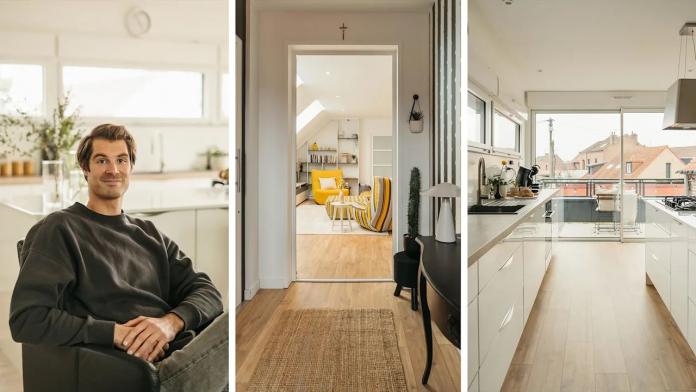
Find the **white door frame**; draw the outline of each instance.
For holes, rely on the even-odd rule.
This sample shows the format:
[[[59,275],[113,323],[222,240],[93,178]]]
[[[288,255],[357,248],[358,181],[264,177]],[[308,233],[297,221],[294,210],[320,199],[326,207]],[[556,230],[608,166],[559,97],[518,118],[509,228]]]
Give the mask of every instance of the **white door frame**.
[[[297,159],[296,132],[296,78],[297,56],[304,55],[388,55],[392,57],[392,141],[393,145],[392,156],[392,225],[392,254],[398,250],[397,230],[398,226],[398,142],[398,73],[399,66],[398,59],[398,45],[303,45],[288,45],[289,72],[288,77],[288,128],[290,132],[290,161],[288,167],[289,178],[295,178],[295,168]],[[291,215],[289,231],[292,235],[291,244],[291,281],[316,282],[393,282],[393,277],[357,279],[297,279],[296,250],[296,192],[295,181],[290,181],[291,185],[289,198]]]

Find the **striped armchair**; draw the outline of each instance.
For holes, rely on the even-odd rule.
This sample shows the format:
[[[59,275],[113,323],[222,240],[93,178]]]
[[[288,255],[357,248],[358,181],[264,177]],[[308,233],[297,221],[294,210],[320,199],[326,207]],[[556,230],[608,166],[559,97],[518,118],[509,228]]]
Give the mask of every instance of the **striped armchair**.
[[[364,203],[356,202],[361,208],[355,208],[355,214],[356,220],[361,227],[371,231],[380,232],[391,231],[391,222],[392,218],[391,213],[391,204],[392,200],[391,189],[391,179],[388,177],[379,177],[375,176],[371,196],[368,203]]]

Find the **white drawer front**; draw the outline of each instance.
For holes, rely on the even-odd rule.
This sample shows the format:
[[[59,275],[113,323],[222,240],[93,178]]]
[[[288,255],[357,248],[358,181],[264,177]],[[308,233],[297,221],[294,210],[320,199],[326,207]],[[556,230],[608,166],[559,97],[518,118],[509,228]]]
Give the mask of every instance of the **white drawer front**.
[[[479,392],[479,387],[478,374],[479,373],[475,374],[473,382],[470,383],[468,390],[468,392]]]
[[[504,241],[497,244],[483,256],[478,260],[478,288],[480,293],[484,289],[496,273],[521,246],[523,242],[515,241]]]
[[[690,346],[695,353],[696,351],[696,303],[690,299],[688,301],[688,331],[686,335],[687,340]]]
[[[688,297],[696,302],[696,252],[689,250],[688,253]]]
[[[478,297],[479,309],[479,359],[482,364],[493,344],[500,338],[501,332],[508,330],[513,318],[519,317],[521,321],[523,317],[523,275],[522,248],[520,247],[508,260],[495,275],[487,286],[481,292]]]
[[[482,356],[482,362],[479,371],[479,384],[481,392],[498,392],[501,388],[518,344],[523,329],[522,298],[517,296],[518,300],[514,303],[513,312],[510,321],[505,327],[500,330],[492,343],[487,356]]]
[[[468,307],[468,359],[468,382],[471,383],[473,378],[478,370],[479,366],[478,329],[478,301],[476,299],[470,303]]]
[[[468,268],[467,272],[468,282],[468,298],[467,303],[470,303],[478,294],[478,261]]]

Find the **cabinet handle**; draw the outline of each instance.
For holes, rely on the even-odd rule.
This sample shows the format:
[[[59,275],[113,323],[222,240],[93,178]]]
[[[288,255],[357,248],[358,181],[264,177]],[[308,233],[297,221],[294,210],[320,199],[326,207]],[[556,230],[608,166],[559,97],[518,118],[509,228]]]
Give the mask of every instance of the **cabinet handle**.
[[[514,313],[514,308],[515,308],[514,304],[513,304],[506,314],[499,328],[499,331],[502,331],[510,322]]]
[[[511,255],[505,263],[499,268],[499,272],[500,271],[510,266],[514,258],[514,255]]]

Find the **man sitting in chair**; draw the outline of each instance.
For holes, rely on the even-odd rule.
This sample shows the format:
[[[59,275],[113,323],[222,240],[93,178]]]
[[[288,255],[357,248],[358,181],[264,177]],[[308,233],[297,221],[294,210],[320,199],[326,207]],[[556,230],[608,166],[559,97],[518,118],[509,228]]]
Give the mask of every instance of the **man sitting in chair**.
[[[79,144],[77,159],[88,183],[89,197],[86,205],[79,203],[48,215],[31,228],[26,237],[21,253],[23,262],[11,299],[10,326],[13,338],[17,342],[50,345],[94,344],[117,348],[148,362],[156,362],[162,391],[192,390],[219,391],[226,387],[228,380],[228,314],[223,312],[221,295],[206,274],[194,271],[191,261],[172,240],[158,230],[152,222],[129,216],[122,211],[122,204],[136,157],[136,147],[132,136],[123,126],[104,124],[93,129]],[[192,334],[179,332],[199,330],[209,324],[201,333],[191,340]],[[190,342],[181,342],[184,335],[189,337]]]

